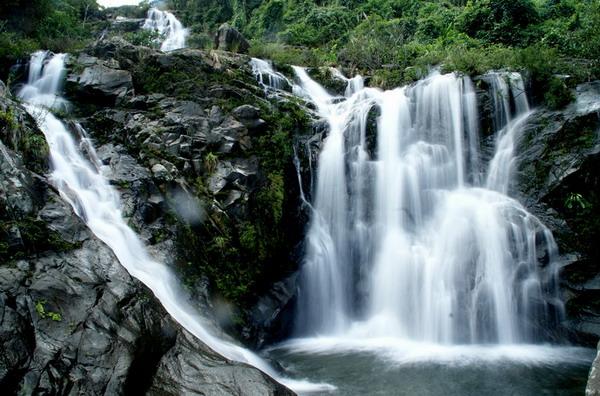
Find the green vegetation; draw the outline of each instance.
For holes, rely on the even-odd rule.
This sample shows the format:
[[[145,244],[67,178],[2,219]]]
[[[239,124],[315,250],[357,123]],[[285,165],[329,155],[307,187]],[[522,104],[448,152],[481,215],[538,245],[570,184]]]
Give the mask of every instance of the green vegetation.
[[[248,196],[248,217],[232,220],[224,211],[210,210],[204,223],[197,225],[178,223],[177,242],[177,261],[186,283],[191,285],[197,280],[205,276],[210,280],[213,293],[228,301],[237,307],[246,307],[275,282],[296,268],[289,256],[295,245],[296,232],[290,224],[297,224],[292,218],[296,215],[294,194],[295,178],[290,175],[292,163],[292,135],[309,130],[310,121],[297,102],[277,102],[272,106],[260,102],[261,117],[267,121],[268,129],[263,131],[249,154],[258,157],[261,173],[257,182],[258,189]],[[199,199],[209,206],[212,199],[205,186],[218,161],[226,158],[218,158],[209,151],[204,157],[204,175],[197,179],[194,186]]]
[[[10,108],[5,111],[4,110],[0,110],[0,132],[5,133],[5,131],[17,129],[18,125],[12,110]]]
[[[576,193],[571,192],[565,201],[565,208],[570,209],[576,209],[578,208],[584,210],[591,206],[591,204],[584,198],[582,194]]]
[[[0,139],[10,148],[21,153],[24,162],[29,169],[37,173],[42,174],[47,170],[49,150],[46,140],[42,133],[39,129],[31,127],[21,127],[23,120],[23,114],[17,116],[13,107],[9,106],[0,105]]]
[[[62,321],[62,316],[61,314],[57,312],[49,311],[46,309],[46,304],[47,304],[46,300],[40,300],[35,303],[35,307],[36,311],[40,317],[40,318],[45,319],[52,319],[50,320],[55,321],[59,322]]]
[[[98,19],[101,11],[95,0],[3,0],[0,4],[0,71],[2,79],[8,70],[17,60],[27,58],[31,52],[41,49],[47,49],[57,52],[64,52],[83,47],[94,35],[96,31],[100,28]]]
[[[565,85],[549,77],[557,73],[573,77],[565,83],[570,84],[600,77],[600,3],[596,0],[376,0],[255,0],[249,1],[171,0],[172,5],[194,31],[203,32],[214,31],[221,22],[230,22],[251,40],[253,56],[272,59],[277,63],[311,66],[338,65],[372,76],[371,84],[388,87],[413,81],[423,76],[431,66],[442,65],[444,70],[476,74],[492,69],[506,68],[528,71],[540,99],[554,109],[563,106],[571,99],[564,91]]]
[[[212,174],[216,169],[218,163],[218,159],[217,155],[211,152],[209,152],[205,155],[204,160],[204,167],[205,169],[208,174]]]
[[[124,39],[135,45],[148,47],[153,48],[158,48],[160,40],[160,34],[152,30],[145,29],[141,29],[133,32],[126,32],[123,36]]]
[[[65,241],[57,232],[48,228],[45,222],[30,216],[14,219],[14,214],[9,213],[0,204],[0,262],[22,259],[40,254],[49,251],[57,252],[68,251],[78,247],[79,245]]]

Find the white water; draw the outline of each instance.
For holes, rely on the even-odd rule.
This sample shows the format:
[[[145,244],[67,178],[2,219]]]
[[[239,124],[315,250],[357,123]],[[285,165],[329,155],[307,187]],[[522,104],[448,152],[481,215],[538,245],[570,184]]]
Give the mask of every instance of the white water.
[[[256,58],[251,58],[250,64],[254,75],[259,83],[265,90],[274,89],[282,90],[293,85],[284,75],[274,70],[272,64],[268,61]]]
[[[92,232],[110,247],[120,262],[132,276],[144,283],[154,294],[174,320],[216,352],[231,360],[247,363],[265,372],[298,392],[321,391],[334,389],[328,384],[314,384],[282,378],[263,360],[252,352],[232,343],[219,339],[208,332],[203,326],[201,316],[194,310],[181,293],[178,280],[165,265],[153,259],[135,232],[128,227],[123,218],[118,194],[102,174],[103,170],[92,146],[86,136],[79,145],[65,126],[51,111],[56,103],[66,103],[59,95],[65,71],[64,63],[66,56],[62,54],[52,55],[46,52],[37,52],[32,57],[30,68],[30,80],[18,95],[24,100],[27,111],[35,118],[49,145],[52,170],[51,181],[59,191],[62,198],[72,206],[76,214],[83,219]],[[82,149],[90,154],[91,162],[82,155]]]
[[[542,340],[540,328],[553,326],[562,313],[562,304],[557,297],[556,245],[549,230],[514,199],[507,196],[514,156],[514,148],[521,126],[530,113],[521,77],[517,74],[490,74],[491,94],[495,102],[497,135],[496,152],[485,172],[480,155],[476,98],[473,85],[468,77],[436,73],[412,86],[384,92],[363,86],[361,77],[349,79],[345,100],[333,97],[301,68],[294,68],[300,84],[294,91],[313,102],[329,125],[329,134],[325,140],[319,157],[313,215],[306,241],[306,253],[301,280],[298,336],[318,335],[361,342],[374,339],[446,345],[484,344],[512,345]],[[378,108],[377,147],[370,153],[366,143],[367,115],[372,108]]]
[[[158,32],[163,39],[160,49],[165,52],[167,52],[187,47],[186,46],[186,40],[189,33],[188,29],[184,28],[181,22],[171,13],[167,11],[163,11],[156,8],[150,8],[145,22],[142,28]]]
[[[580,347],[520,344],[476,345],[448,345],[436,343],[421,342],[393,337],[383,338],[371,337],[361,338],[356,335],[351,334],[346,337],[324,337],[301,339],[294,339],[275,346],[272,350],[282,349],[288,352],[299,354],[322,355],[375,354],[392,367],[396,365],[411,365],[427,363],[443,363],[447,365],[458,366],[478,365],[500,361],[536,365],[553,364],[557,365],[566,364],[589,364],[594,355],[594,350]]]

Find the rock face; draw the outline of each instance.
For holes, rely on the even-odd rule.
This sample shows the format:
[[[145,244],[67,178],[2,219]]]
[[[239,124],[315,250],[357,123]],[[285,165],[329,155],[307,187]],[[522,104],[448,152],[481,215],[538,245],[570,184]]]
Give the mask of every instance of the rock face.
[[[257,84],[247,57],[229,52],[188,49],[165,53],[134,46],[118,37],[109,37],[92,45],[72,61],[67,93],[84,126],[97,144],[107,143],[113,148],[98,150],[114,172],[118,168],[128,169],[132,160],[147,170],[138,178],[121,178],[112,182],[123,190],[125,212],[138,232],[152,245],[169,241],[173,243],[173,263],[188,285],[205,279],[209,280],[209,294],[233,308],[224,323],[232,332],[243,335],[260,333],[262,325],[276,326],[278,314],[272,313],[268,322],[253,315],[254,306],[261,297],[272,292],[271,286],[293,274],[299,261],[291,254],[302,239],[305,220],[298,206],[298,184],[293,164],[292,135],[310,131],[310,123],[303,109],[291,99],[271,100]],[[115,101],[85,101],[85,105],[79,106],[89,87],[81,71],[98,65],[130,74],[133,90],[125,82],[126,95],[110,95]],[[256,340],[247,337],[248,344],[256,345]]]
[[[600,336],[600,277],[597,264],[600,259],[600,250],[597,243],[600,238],[599,210],[600,206],[600,178],[598,171],[600,164],[600,90],[597,83],[580,85],[577,89],[577,102],[560,111],[539,110],[530,117],[519,144],[519,158],[517,183],[514,187],[521,195],[520,199],[551,228],[559,246],[562,257],[561,288],[567,311],[566,329],[571,332],[576,341],[594,345]]]
[[[0,126],[0,281],[0,388],[4,394],[106,394],[151,394],[170,395],[191,394],[214,395],[243,394],[287,395],[293,393],[255,368],[230,361],[216,354],[172,320],[149,290],[126,272],[108,247],[94,236],[48,183],[44,175],[29,170],[30,165],[42,166],[24,153],[10,149],[19,136],[40,136],[31,119],[15,103],[0,98],[0,106],[14,119]],[[111,180],[123,187],[125,202],[130,201],[125,209],[134,219],[145,201],[157,203],[144,197],[157,192],[148,170],[138,164],[120,148],[108,145],[98,150],[100,158],[111,166]],[[161,250],[168,251],[170,241],[165,241]]]
[[[600,396],[600,343],[598,349],[599,351],[596,357],[590,370],[588,381],[585,392],[585,396]]]
[[[220,26],[216,34],[215,39],[214,48],[219,50],[242,53],[247,53],[250,46],[247,40],[243,36],[243,35],[234,28],[226,23]]]
[[[115,61],[102,61],[97,58],[83,54],[77,59],[77,64],[85,68],[80,74],[72,73],[68,79],[68,88],[72,89],[72,94],[80,100],[96,103],[100,103],[104,102],[108,105],[114,105],[117,101],[121,100],[127,95],[132,93],[133,87],[131,74],[124,70],[119,69],[119,64]]]

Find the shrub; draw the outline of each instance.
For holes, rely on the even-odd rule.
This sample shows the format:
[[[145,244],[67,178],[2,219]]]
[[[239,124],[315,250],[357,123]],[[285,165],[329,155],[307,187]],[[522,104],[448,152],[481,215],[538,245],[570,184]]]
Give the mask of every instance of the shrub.
[[[515,44],[519,45],[523,43],[523,38],[525,30],[531,25],[538,21],[539,16],[533,3],[529,0],[476,0],[468,2],[461,15],[459,23],[463,31],[471,36],[485,41],[491,43]]]
[[[128,41],[132,44],[140,46],[144,46],[154,48],[158,48],[160,40],[160,34],[155,31],[147,29],[140,29],[133,32],[126,32],[124,35],[124,39]]]
[[[316,46],[325,44],[334,41],[339,41],[353,28],[357,21],[346,7],[340,6],[328,6],[324,7],[312,7],[308,13],[302,18],[289,25],[287,29],[279,35],[288,44],[299,45]]]
[[[570,103],[574,100],[574,96],[570,89],[566,85],[564,80],[557,77],[552,77],[549,81],[547,85],[546,91],[544,95],[544,101],[547,106],[551,109],[559,109],[564,107]]]

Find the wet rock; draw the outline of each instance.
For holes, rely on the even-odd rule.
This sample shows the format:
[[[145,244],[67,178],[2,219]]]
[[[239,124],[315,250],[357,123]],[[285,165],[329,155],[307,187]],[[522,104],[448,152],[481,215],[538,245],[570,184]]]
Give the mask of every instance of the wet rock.
[[[23,214],[32,213],[36,204],[36,199],[29,194],[34,188],[33,186],[34,182],[31,174],[20,171],[17,167],[22,166],[20,159],[16,154],[12,152],[0,140],[0,200],[11,212],[15,212]]]
[[[251,130],[256,130],[261,128],[265,126],[266,122],[260,118],[260,108],[250,105],[243,105],[236,108],[232,110],[232,115],[236,118],[247,128]]]
[[[251,311],[249,317],[249,321],[250,325],[243,330],[244,336],[258,348],[281,341],[290,335],[293,329],[293,324],[296,305],[297,287],[297,283],[298,273],[295,273],[282,281],[275,283],[265,295],[261,297]]]
[[[250,190],[256,181],[258,170],[258,164],[256,158],[238,159],[234,161],[223,161],[219,162],[215,171],[208,180],[208,190],[214,195],[221,193],[226,189],[236,189],[244,191]]]
[[[161,164],[155,164],[152,168],[152,173],[155,178],[159,180],[163,180],[164,181],[172,179],[172,178],[169,172],[165,166]]]
[[[242,53],[247,53],[250,46],[247,40],[243,36],[243,35],[234,28],[229,25],[225,23],[220,26],[216,34],[215,39],[214,48],[219,50]]]
[[[600,396],[600,342],[598,345],[598,354],[596,357],[590,370],[589,376],[585,392],[585,396]]]
[[[0,97],[2,97],[6,96],[7,90],[7,88],[4,82],[0,80]]]
[[[100,40],[92,45],[87,51],[91,55],[104,59],[111,59],[117,61],[121,69],[131,71],[146,57],[153,53],[154,51],[146,47],[136,46],[130,43],[118,36]]]
[[[193,337],[171,319],[151,292],[129,274],[106,245],[94,236],[42,176],[34,174],[24,167],[18,156],[0,142],[0,180],[1,184],[0,216],[4,215],[15,198],[27,203],[19,210],[12,210],[13,221],[27,216],[43,223],[65,244],[61,249],[22,251],[22,258],[0,264],[0,384],[3,394],[207,394],[228,394],[232,390],[238,394],[293,394],[257,369],[225,359]],[[140,166],[117,146],[107,145],[98,149],[99,158],[107,165],[108,177],[127,191],[141,179],[149,177],[150,171]],[[162,196],[151,193],[148,203],[158,207],[163,205]],[[168,262],[170,249],[166,241],[159,258]],[[16,227],[14,234],[18,237],[19,231]]]
[[[266,385],[265,381],[268,377],[259,370],[249,366],[233,366],[213,352],[207,349],[186,331],[180,331],[177,336],[177,342],[161,360],[148,395],[172,395],[191,394],[214,395],[293,395],[294,393],[280,385]],[[202,354],[190,352],[202,350]]]
[[[597,192],[600,185],[597,169],[600,165],[600,116],[594,106],[600,102],[600,91],[597,83],[588,83],[577,87],[577,102],[560,111],[539,110],[530,117],[524,128],[518,147],[517,182],[515,187],[521,201],[551,229],[559,247],[562,262],[561,281],[562,297],[566,304],[567,318],[562,324],[578,343],[594,344],[600,336],[600,306],[597,302],[600,295],[600,285],[597,279],[597,261],[600,257],[600,250],[595,242],[600,238],[598,218],[600,202]]]
[[[214,147],[216,152],[229,154],[235,151],[246,151],[252,148],[252,143],[248,133],[248,129],[239,121],[232,117],[227,117],[219,126],[213,129],[208,137],[208,142],[211,147]]]
[[[119,100],[121,100],[133,90],[133,83],[131,74],[127,71],[107,66],[105,61],[86,67],[81,74],[69,76],[68,83],[68,89],[80,100],[91,101],[97,105],[98,102],[113,105]],[[89,58],[83,61],[89,61]],[[118,66],[113,64],[109,66]]]

